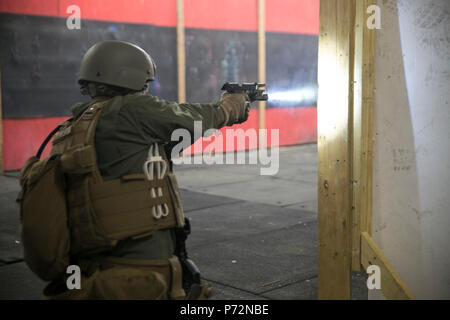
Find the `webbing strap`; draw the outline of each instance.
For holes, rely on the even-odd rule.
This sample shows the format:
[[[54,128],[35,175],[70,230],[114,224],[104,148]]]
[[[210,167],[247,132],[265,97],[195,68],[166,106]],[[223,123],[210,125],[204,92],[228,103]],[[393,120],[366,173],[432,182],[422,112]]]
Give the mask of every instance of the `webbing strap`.
[[[53,129],[45,139],[39,148],[37,154],[36,153],[36,158],[40,159],[41,156],[46,146],[51,139],[60,129],[64,124],[67,121],[71,121],[74,119],[72,118],[71,118],[67,120],[62,124],[58,125],[55,129]]]
[[[171,279],[170,290],[169,295],[171,299],[176,300],[183,299],[185,298],[185,294],[184,290],[182,286],[182,268],[178,258],[175,256],[169,259],[169,260],[171,271]]]
[[[89,145],[93,147],[94,165],[92,171],[92,175],[94,179],[95,183],[99,183],[103,182],[103,181],[97,162],[97,157],[95,149],[95,132],[102,110],[104,106],[108,100],[104,100],[106,101],[101,101],[94,104],[87,109],[80,118],[82,122],[83,121],[90,121],[87,130],[84,143],[86,146]]]

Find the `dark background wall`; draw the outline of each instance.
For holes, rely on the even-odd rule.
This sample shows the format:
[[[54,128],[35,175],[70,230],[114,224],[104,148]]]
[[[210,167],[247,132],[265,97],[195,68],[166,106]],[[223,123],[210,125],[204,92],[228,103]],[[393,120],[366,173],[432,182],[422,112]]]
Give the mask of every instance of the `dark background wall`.
[[[0,13],[0,35],[2,71],[3,118],[33,118],[63,116],[69,115],[69,105],[88,98],[80,96],[76,78],[81,59],[90,46],[102,40],[126,40],[140,46],[151,54],[157,63],[158,72],[152,90],[153,94],[169,99],[175,100],[177,96],[176,87],[172,86],[177,81],[176,58],[176,33],[174,28],[139,24],[119,23],[91,20],[83,20],[81,29],[76,31],[68,30],[65,26],[65,18]]]
[[[82,56],[90,46],[99,41],[109,39],[125,40],[141,46],[153,56],[158,66],[157,76],[150,93],[168,100],[177,100],[176,41],[176,0],[136,0],[49,0],[45,1],[29,0],[2,0],[0,4],[0,54],[2,89],[4,170],[20,169],[27,157],[34,153],[42,140],[52,128],[69,115],[70,106],[87,98],[80,95],[76,82],[76,76]],[[286,145],[316,141],[317,42],[319,7],[319,0],[266,0],[267,54],[267,87],[270,94],[277,99],[268,102],[266,127],[280,129],[280,145]],[[219,99],[221,85],[226,81],[257,81],[257,0],[185,0],[187,100],[193,102],[207,102]],[[81,30],[70,30],[66,27],[67,7],[74,4],[81,8]],[[257,128],[257,110],[253,108],[248,122],[239,126],[244,129]]]

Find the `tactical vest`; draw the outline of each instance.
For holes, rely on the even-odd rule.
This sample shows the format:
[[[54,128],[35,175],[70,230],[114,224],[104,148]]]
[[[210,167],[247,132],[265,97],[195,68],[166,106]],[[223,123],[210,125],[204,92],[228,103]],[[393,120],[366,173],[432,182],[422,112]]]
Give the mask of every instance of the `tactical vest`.
[[[174,174],[167,169],[163,176],[151,166],[149,174],[130,174],[114,180],[104,181],[98,168],[95,147],[95,130],[106,101],[102,101],[94,104],[86,109],[83,114],[73,121],[66,121],[52,139],[53,144],[51,155],[61,155],[60,162],[67,181],[66,192],[71,242],[70,251],[71,255],[84,256],[110,249],[120,240],[128,238],[137,238],[149,235],[158,230],[184,226],[184,218],[176,180]],[[164,161],[167,168],[170,168],[163,146],[158,146],[161,156],[158,161]]]

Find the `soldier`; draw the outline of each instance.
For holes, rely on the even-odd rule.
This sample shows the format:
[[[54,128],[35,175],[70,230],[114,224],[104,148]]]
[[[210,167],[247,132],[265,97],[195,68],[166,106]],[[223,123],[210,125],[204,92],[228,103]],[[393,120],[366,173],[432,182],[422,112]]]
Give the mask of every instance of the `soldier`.
[[[78,79],[82,94],[92,97],[90,102],[77,104],[72,107],[73,119],[66,122],[54,137],[51,155],[61,155],[62,168],[66,177],[68,217],[70,229],[70,263],[79,265],[82,271],[81,290],[67,290],[64,277],[51,282],[44,291],[47,298],[54,299],[181,299],[185,298],[196,299],[207,298],[211,292],[210,286],[183,287],[182,270],[178,257],[174,255],[177,241],[175,231],[186,226],[175,178],[170,161],[171,133],[178,128],[188,129],[193,137],[194,121],[202,121],[203,130],[233,125],[247,120],[249,110],[248,95],[240,93],[236,94],[224,93],[219,102],[207,104],[195,104],[168,102],[146,94],[150,83],[154,80],[156,69],[154,61],[144,50],[130,43],[119,41],[102,41],[91,47],[83,58]]]

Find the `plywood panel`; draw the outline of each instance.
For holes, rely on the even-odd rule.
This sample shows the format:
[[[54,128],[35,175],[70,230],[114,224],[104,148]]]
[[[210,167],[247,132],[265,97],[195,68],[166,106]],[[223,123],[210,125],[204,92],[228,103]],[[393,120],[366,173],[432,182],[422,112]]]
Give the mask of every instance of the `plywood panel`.
[[[450,199],[449,195],[450,185],[450,107],[450,51],[449,24],[450,0],[425,0],[389,1],[380,0],[376,2],[381,9],[381,29],[376,31],[374,119],[372,237],[396,271],[418,299],[450,299],[450,251],[447,246],[450,241]],[[379,298],[370,292],[369,299]]]

